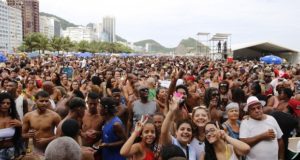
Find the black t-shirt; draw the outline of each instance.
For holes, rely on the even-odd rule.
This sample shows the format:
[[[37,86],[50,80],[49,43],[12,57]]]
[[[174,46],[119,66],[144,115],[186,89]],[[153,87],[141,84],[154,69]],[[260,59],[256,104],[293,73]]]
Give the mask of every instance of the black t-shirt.
[[[298,123],[296,118],[291,115],[291,114],[279,111],[274,111],[269,114],[275,118],[283,133],[283,135],[282,137],[284,141],[286,148],[288,145],[288,138],[291,137],[291,132],[297,127]]]

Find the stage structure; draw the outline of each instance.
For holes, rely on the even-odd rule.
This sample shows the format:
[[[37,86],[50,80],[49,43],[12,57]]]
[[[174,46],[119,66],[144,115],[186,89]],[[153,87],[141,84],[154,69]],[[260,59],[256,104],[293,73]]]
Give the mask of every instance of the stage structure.
[[[209,58],[214,59],[227,59],[228,57],[232,57],[231,42],[231,34],[225,33],[216,33],[216,34],[212,36],[209,40],[210,51],[209,54]]]
[[[208,57],[209,55],[209,50],[210,52],[209,45],[209,37],[210,33],[202,32],[198,32],[197,34],[198,42],[196,42],[196,54],[200,56],[204,56]]]

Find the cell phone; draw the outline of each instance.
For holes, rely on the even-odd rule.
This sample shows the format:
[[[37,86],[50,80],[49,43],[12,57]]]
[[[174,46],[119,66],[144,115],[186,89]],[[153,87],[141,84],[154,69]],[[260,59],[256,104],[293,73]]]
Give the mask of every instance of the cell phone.
[[[175,97],[180,98],[179,103],[179,107],[183,107],[185,102],[185,100],[183,98],[183,94],[179,92],[175,92],[174,95]]]
[[[174,95],[174,96],[178,98],[182,98],[183,96],[183,94],[179,92],[175,92]]]

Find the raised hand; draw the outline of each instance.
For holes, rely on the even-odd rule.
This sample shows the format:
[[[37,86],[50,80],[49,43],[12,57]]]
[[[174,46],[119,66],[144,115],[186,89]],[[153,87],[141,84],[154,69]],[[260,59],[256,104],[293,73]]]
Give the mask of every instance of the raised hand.
[[[174,95],[171,100],[170,103],[169,107],[170,111],[175,111],[179,109],[179,104],[182,99],[183,96],[181,96],[179,97]]]
[[[142,115],[141,119],[138,123],[137,121],[134,131],[137,135],[140,135],[141,131],[142,131],[143,127],[148,120],[148,116],[146,116]]]
[[[22,122],[16,119],[11,120],[9,121],[9,125],[12,127],[22,127]]]
[[[228,136],[225,131],[220,129],[219,124],[220,123],[216,122],[217,131],[219,132],[220,136],[220,138],[226,141],[226,137]]]

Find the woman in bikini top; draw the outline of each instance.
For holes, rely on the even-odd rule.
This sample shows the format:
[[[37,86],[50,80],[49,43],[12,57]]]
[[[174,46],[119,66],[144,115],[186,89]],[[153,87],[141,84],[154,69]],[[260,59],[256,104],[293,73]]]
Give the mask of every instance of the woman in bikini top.
[[[0,159],[13,159],[19,156],[22,151],[21,142],[21,128],[22,124],[17,113],[16,106],[14,100],[10,94],[6,93],[0,93]]]

